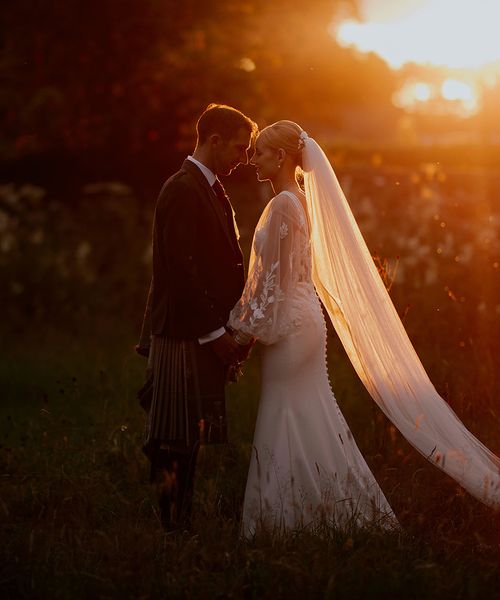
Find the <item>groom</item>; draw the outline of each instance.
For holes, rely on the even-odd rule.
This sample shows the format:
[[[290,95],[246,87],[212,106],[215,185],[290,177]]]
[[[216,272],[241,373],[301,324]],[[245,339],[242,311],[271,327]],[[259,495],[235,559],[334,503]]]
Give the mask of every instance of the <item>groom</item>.
[[[153,276],[143,330],[151,333],[148,367],[150,374],[150,399],[144,439],[144,450],[151,462],[151,477],[158,487],[162,525],[168,530],[189,526],[195,466],[200,443],[220,443],[226,441],[225,386],[228,369],[242,359],[242,349],[225,329],[230,311],[241,295],[244,285],[243,261],[232,207],[218,178],[228,175],[240,164],[247,164],[249,147],[257,129],[256,124],[238,110],[224,105],[210,104],[200,117],[196,125],[197,141],[194,153],[185,160],[180,170],[169,178],[160,192],[155,211],[153,230]]]

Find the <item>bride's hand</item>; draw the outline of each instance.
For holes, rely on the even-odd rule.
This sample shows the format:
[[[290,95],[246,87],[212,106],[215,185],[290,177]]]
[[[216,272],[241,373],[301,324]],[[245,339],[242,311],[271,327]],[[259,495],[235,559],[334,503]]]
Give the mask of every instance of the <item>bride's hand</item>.
[[[249,342],[243,345],[239,345],[239,363],[243,363],[248,359],[252,349],[256,342],[255,338],[251,338]]]

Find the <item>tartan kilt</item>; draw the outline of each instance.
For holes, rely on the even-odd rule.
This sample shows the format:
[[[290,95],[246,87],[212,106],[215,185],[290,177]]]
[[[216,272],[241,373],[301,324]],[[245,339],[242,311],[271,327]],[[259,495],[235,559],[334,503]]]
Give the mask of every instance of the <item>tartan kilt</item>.
[[[182,340],[154,335],[152,339],[149,364],[151,383],[152,381],[151,403],[147,416],[143,444],[144,453],[152,460],[162,447],[180,450],[190,448],[198,444],[227,443],[226,413],[225,408],[225,391],[226,370],[207,343],[201,346],[197,340]]]

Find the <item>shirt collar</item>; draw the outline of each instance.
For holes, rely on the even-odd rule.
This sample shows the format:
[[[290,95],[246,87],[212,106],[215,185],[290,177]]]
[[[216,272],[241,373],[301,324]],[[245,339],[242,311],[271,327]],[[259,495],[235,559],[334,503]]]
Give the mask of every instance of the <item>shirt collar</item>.
[[[213,186],[217,178],[215,174],[207,167],[202,163],[194,158],[190,155],[186,158],[194,163],[201,171],[206,178],[208,182],[211,187]]]

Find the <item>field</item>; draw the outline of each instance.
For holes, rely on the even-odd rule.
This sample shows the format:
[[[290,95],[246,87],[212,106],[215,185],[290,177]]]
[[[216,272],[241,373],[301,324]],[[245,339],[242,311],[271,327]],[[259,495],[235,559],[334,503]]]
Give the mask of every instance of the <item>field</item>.
[[[0,300],[3,314],[0,365],[1,394],[0,583],[3,598],[437,598],[500,598],[500,519],[411,449],[375,406],[358,381],[333,331],[329,331],[329,364],[333,390],[358,443],[406,531],[398,535],[374,531],[300,531],[285,537],[261,536],[248,543],[239,537],[239,519],[258,400],[260,354],[255,350],[239,383],[228,388],[229,446],[201,452],[192,531],[168,536],[161,532],[153,491],[149,488],[147,462],[140,449],[143,415],[134,395],[143,381],[144,360],[134,354],[149,275],[152,198],[145,199],[120,183],[92,184],[63,200],[35,186],[4,186],[0,191]],[[412,340],[436,388],[470,429],[490,448],[500,454],[499,360],[500,356],[500,177],[494,169],[415,162],[413,166],[388,166],[375,154],[368,162],[344,164],[339,168],[342,185]],[[247,171],[226,186],[232,193],[247,257],[252,228],[269,195]]]

